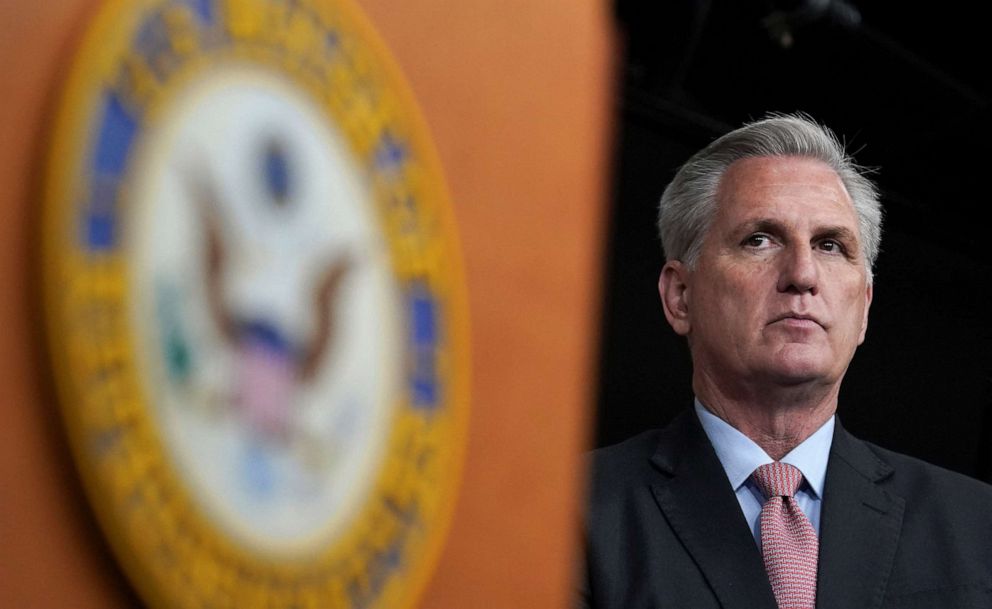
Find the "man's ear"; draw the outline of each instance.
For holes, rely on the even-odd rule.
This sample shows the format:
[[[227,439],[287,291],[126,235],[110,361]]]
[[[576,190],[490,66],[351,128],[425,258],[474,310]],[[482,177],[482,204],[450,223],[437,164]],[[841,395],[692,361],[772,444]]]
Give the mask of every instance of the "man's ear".
[[[681,261],[674,260],[666,262],[661,272],[658,285],[659,292],[665,315],[669,323],[677,334],[684,336],[688,335],[691,329],[689,318],[689,299],[688,270]]]
[[[868,315],[873,296],[873,284],[868,284],[866,288],[866,298],[860,335],[858,341],[858,345],[860,345],[864,342],[868,324]]]

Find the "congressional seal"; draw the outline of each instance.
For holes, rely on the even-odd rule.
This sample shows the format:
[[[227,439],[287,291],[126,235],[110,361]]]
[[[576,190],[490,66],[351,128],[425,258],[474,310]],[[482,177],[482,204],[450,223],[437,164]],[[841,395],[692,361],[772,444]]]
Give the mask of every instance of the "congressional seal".
[[[90,25],[70,70],[53,124],[44,182],[42,273],[49,349],[66,430],[86,491],[115,555],[143,598],[153,607],[290,607],[351,608],[412,606],[434,567],[452,511],[464,448],[468,403],[467,310],[454,224],[438,162],[411,95],[381,41],[348,0],[146,0],[107,2]]]

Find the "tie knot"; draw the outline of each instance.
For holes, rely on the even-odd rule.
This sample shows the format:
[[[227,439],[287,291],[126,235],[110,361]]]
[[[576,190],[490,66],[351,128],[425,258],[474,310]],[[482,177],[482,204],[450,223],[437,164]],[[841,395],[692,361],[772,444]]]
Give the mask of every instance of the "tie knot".
[[[791,464],[778,462],[774,462],[760,466],[754,471],[752,478],[766,497],[784,496],[789,497],[793,496],[803,480],[803,476],[800,470]]]

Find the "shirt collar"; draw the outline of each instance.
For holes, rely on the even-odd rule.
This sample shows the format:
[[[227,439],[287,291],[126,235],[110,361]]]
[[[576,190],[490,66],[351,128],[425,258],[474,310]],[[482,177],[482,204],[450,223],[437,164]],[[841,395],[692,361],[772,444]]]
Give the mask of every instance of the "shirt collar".
[[[695,403],[695,411],[735,491],[746,482],[757,467],[773,461],[762,448],[741,432],[709,411],[696,398]],[[817,498],[822,498],[826,470],[836,417],[832,416],[820,428],[780,460],[795,466],[801,471],[810,489],[816,494]]]

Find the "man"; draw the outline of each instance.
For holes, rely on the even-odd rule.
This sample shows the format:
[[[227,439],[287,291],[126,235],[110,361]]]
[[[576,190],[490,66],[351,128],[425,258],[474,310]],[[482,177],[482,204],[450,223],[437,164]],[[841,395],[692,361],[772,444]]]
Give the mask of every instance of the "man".
[[[695,404],[666,427],[593,453],[581,606],[598,609],[678,608],[769,609],[967,608],[992,607],[992,487],[853,438],[835,417],[841,382],[858,345],[864,341],[873,291],[872,270],[881,237],[881,210],[876,190],[829,130],[802,116],[777,115],[747,125],[716,140],[689,160],[678,172],[660,200],[659,228],[667,259],[658,284],[665,316],[675,332],[687,338],[692,360]]]

